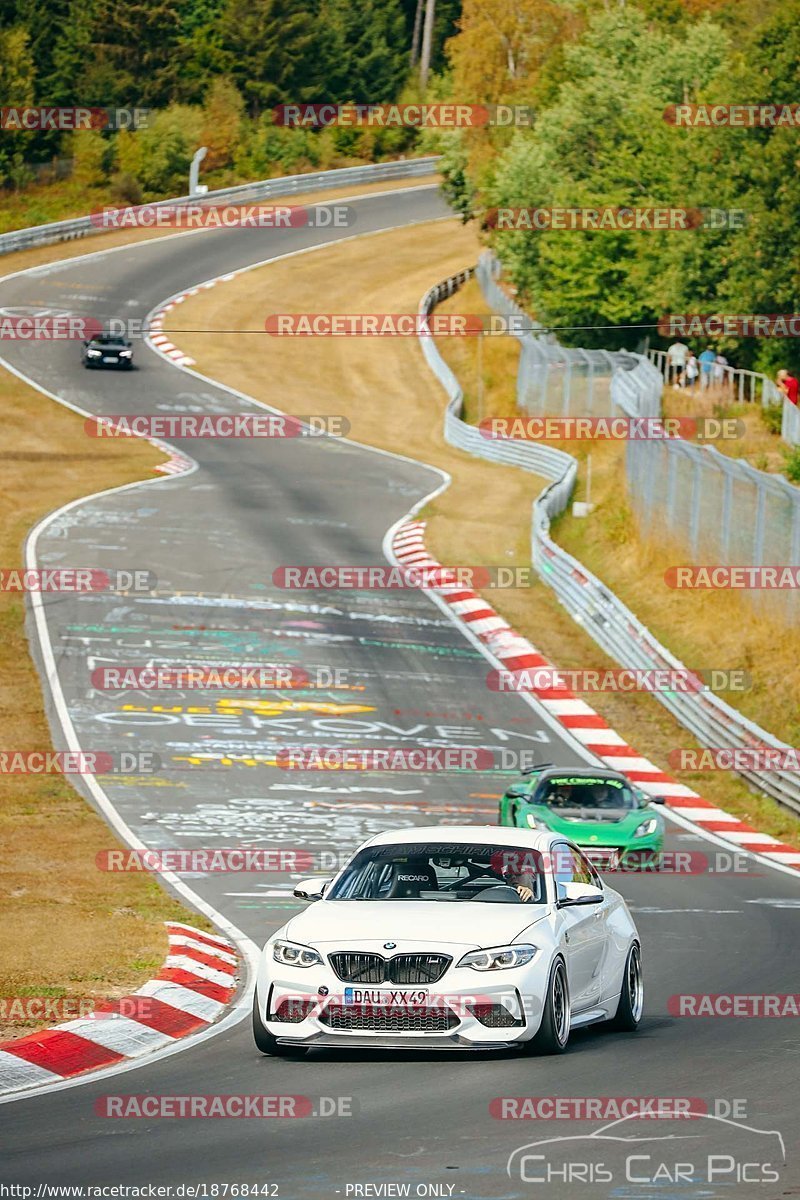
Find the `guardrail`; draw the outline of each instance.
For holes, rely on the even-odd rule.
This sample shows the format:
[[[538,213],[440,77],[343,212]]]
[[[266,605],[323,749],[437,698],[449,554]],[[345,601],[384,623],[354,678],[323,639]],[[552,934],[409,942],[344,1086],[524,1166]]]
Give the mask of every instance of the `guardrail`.
[[[532,509],[531,558],[538,573],[577,623],[622,667],[634,669],[670,669],[685,671],[685,666],[651,633],[612,591],[550,537],[551,521],[566,510],[575,482],[578,462],[569,454],[547,445],[513,440],[488,440],[462,418],[463,392],[455,375],[442,358],[430,333],[421,333],[420,341],[426,360],[448,395],[444,432],[447,443],[477,456],[514,465],[551,481],[534,500]],[[697,692],[652,693],[704,747],[715,749],[790,749],[787,745],[756,725],[707,688]],[[469,269],[448,278],[429,290],[420,302],[420,317],[428,316],[440,301],[457,291],[475,274],[490,305],[504,315],[519,317],[522,311],[497,285],[491,262],[483,258],[476,270]],[[744,770],[737,772],[757,789],[771,796],[793,811],[800,814],[800,773],[788,771]],[[652,386],[653,367],[636,355],[646,386]],[[622,366],[612,375],[612,382],[630,374]],[[532,333],[517,334],[521,341]],[[607,405],[615,403],[609,394]]]
[[[147,207],[158,208],[190,203],[203,204],[227,199],[254,200],[285,197],[310,189],[327,189],[350,184],[379,182],[399,178],[411,178],[432,173],[439,161],[438,155],[424,158],[396,160],[388,162],[274,178],[212,191],[201,195],[177,197],[155,202]],[[68,220],[34,226],[0,235],[0,255],[17,250],[81,238],[110,230],[96,224],[90,215]]]

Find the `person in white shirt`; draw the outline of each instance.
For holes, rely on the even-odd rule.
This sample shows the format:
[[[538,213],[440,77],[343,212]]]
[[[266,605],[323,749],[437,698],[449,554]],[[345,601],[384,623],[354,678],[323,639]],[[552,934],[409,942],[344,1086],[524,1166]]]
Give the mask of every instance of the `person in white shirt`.
[[[668,347],[666,358],[668,370],[666,380],[680,386],[685,367],[690,353],[689,347],[685,344],[678,341]]]

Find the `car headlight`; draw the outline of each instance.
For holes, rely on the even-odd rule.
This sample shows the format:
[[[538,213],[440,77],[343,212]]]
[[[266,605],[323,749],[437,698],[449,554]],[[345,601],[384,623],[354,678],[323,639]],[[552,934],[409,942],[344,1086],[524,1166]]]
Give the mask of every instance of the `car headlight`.
[[[119,357],[132,357],[132,350],[128,349],[124,349],[119,352]]]
[[[536,954],[538,947],[527,945],[512,945],[478,950],[467,953],[458,963],[457,967],[468,967],[480,971],[501,970],[521,966],[530,962]]]
[[[643,837],[655,833],[658,827],[658,821],[656,817],[651,817],[639,824],[634,833],[633,837]]]
[[[281,964],[305,968],[322,964],[321,956],[312,948],[291,942],[278,940],[273,945],[273,959]]]
[[[88,357],[97,357],[101,356],[101,351],[94,349],[90,349],[86,352]]]
[[[526,819],[529,827],[538,830],[548,830],[549,826],[542,820],[532,814],[528,814]]]

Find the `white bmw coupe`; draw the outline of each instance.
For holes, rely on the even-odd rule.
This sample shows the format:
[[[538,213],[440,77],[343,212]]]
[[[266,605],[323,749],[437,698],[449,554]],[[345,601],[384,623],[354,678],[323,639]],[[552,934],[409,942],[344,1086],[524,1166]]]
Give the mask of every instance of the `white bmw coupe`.
[[[489,826],[413,827],[379,834],[362,845],[335,878],[304,881],[295,890],[296,897],[313,902],[268,939],[258,969],[253,1015],[255,1044],[264,1055],[292,1055],[311,1047],[490,1049],[506,1046],[548,1054],[564,1052],[572,1029],[600,1021],[627,1032],[637,1029],[644,1008],[640,937],[623,898],[603,881],[579,849],[559,834]]]

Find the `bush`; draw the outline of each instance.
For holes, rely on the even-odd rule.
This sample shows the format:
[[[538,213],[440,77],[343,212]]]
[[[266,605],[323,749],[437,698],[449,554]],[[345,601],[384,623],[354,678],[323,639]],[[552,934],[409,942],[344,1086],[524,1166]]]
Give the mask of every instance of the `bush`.
[[[762,406],[760,410],[762,422],[769,432],[776,435],[780,435],[782,426],[783,404],[771,404],[766,406]]]
[[[87,130],[74,133],[71,138],[70,147],[73,159],[72,179],[84,187],[101,186],[107,181],[109,164],[113,157],[113,145],[97,130]]]
[[[796,483],[800,483],[800,447],[793,447],[784,451],[784,456],[785,460],[784,473],[791,482]]]
[[[141,184],[136,177],[126,172],[118,172],[111,178],[111,193],[115,203],[138,205],[142,203],[143,193]]]

